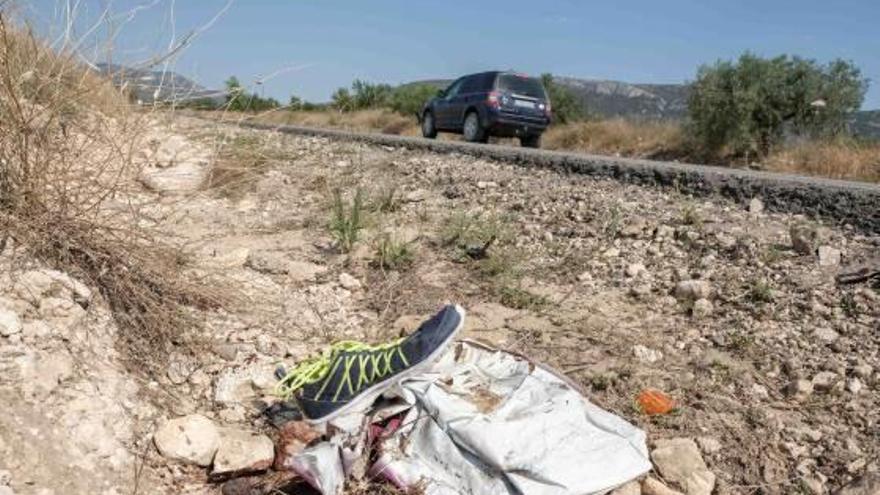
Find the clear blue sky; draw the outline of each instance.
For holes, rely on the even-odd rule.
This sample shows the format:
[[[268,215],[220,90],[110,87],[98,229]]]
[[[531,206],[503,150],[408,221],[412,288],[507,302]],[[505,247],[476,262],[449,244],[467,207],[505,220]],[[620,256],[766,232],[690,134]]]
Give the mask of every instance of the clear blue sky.
[[[227,76],[235,74],[248,86],[257,78],[290,67],[305,67],[280,74],[268,81],[262,91],[285,101],[291,93],[316,101],[326,101],[333,90],[358,78],[390,84],[428,78],[450,78],[463,73],[495,68],[512,68],[527,72],[640,82],[682,82],[693,78],[697,65],[721,58],[734,58],[746,49],[768,57],[786,52],[825,61],[838,57],[854,61],[873,82],[863,108],[880,108],[880,0],[628,0],[624,2],[560,0],[456,0],[434,1],[408,0],[237,0],[221,18],[175,61],[174,69],[210,87],[219,87]],[[226,4],[226,0],[116,0],[112,7],[117,13],[141,4],[156,3],[129,22],[117,44],[115,59],[122,62],[140,60],[168,45],[173,26],[179,36],[207,22]],[[60,0],[32,0],[25,9],[38,26],[45,28],[55,17]],[[81,0],[80,31],[107,0]]]

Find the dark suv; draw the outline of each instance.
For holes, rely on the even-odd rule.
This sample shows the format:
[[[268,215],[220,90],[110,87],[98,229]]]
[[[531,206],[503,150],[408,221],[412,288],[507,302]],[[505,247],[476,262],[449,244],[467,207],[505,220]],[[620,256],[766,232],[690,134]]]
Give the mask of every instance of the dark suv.
[[[434,138],[441,131],[461,133],[469,142],[486,142],[489,136],[510,137],[519,137],[522,146],[535,148],[540,147],[541,135],[551,121],[551,105],[544,87],[539,79],[516,73],[493,71],[464,76],[453,82],[450,86],[426,103],[419,116],[423,135],[428,138]]]

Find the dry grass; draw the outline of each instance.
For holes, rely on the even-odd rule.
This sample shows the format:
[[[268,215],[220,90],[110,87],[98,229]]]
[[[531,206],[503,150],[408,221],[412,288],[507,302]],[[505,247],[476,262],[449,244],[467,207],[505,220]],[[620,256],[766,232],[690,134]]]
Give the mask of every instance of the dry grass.
[[[360,131],[380,132],[385,134],[402,135],[420,135],[418,124],[414,118],[401,115],[386,109],[374,109],[349,112],[325,111],[274,111],[258,116],[256,120],[266,123],[288,125],[298,125],[316,127],[326,127]]]
[[[684,148],[684,140],[681,127],[673,123],[645,122],[639,123],[618,119],[582,122],[551,127],[545,134],[543,139],[544,147],[548,149],[643,158],[668,157],[682,155]]]
[[[129,200],[139,170],[134,158],[145,119],[128,111],[126,97],[79,63],[71,53],[53,51],[31,33],[16,25],[0,8],[0,246],[76,276],[99,290],[107,301],[119,326],[119,348],[138,369],[150,369],[161,364],[173,343],[180,342],[196,323],[189,310],[190,306],[206,307],[216,305],[222,298],[199,283],[182,275],[183,253],[177,246],[160,241],[154,223],[145,213],[149,205]]]
[[[880,142],[868,143],[842,140],[831,142],[809,142],[790,146],[773,154],[764,161],[765,166],[768,170],[843,179],[880,182]]]

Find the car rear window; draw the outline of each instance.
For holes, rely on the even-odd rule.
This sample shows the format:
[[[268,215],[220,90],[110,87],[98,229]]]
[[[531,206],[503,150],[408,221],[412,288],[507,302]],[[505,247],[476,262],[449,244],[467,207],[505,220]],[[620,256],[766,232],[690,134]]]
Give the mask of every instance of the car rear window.
[[[542,84],[538,79],[529,77],[512,74],[499,74],[497,82],[497,89],[499,90],[531,97],[545,99],[546,95]]]

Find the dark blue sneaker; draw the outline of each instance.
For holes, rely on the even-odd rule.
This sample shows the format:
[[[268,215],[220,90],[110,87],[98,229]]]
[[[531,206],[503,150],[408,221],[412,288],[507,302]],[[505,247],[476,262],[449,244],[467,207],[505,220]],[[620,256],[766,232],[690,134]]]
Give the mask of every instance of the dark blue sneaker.
[[[322,356],[299,364],[282,378],[277,387],[277,393],[286,399],[295,399],[307,421],[314,423],[328,421],[362,405],[370,403],[396,382],[425,370],[439,357],[463,326],[465,315],[464,309],[456,305],[448,305],[424,323],[411,335],[386,344],[374,346],[352,341],[339,342],[330,347]]]

